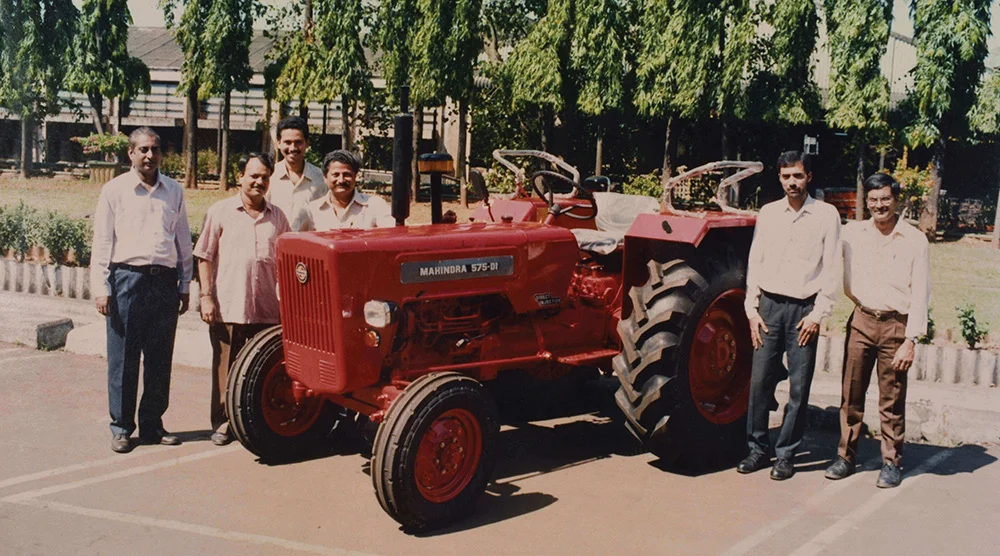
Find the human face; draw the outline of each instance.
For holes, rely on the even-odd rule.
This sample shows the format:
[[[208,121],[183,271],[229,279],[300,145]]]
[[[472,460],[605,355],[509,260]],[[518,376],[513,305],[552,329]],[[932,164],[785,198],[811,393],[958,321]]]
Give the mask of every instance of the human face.
[[[142,176],[151,177],[156,173],[160,164],[162,157],[160,142],[156,136],[139,136],[134,146],[130,146],[128,153],[131,163],[139,172]]]
[[[278,147],[279,151],[288,163],[296,168],[304,162],[304,156],[309,144],[302,131],[295,129],[283,129],[278,139]]]
[[[324,178],[327,185],[334,197],[343,204],[348,203],[353,195],[356,183],[356,175],[352,167],[344,163],[334,161],[329,164]]]
[[[245,199],[254,207],[258,207],[263,200],[269,186],[270,171],[266,165],[261,162],[259,158],[250,158],[243,173],[239,177],[239,183],[241,192]]]
[[[892,193],[890,185],[885,187],[868,191],[866,195],[866,201],[867,207],[873,219],[876,224],[885,224],[889,223],[895,218],[898,206],[898,199]]]
[[[812,172],[806,172],[803,163],[799,162],[791,166],[783,167],[779,168],[779,179],[783,189],[789,201],[799,202],[804,201],[808,194],[807,187],[812,178]]]

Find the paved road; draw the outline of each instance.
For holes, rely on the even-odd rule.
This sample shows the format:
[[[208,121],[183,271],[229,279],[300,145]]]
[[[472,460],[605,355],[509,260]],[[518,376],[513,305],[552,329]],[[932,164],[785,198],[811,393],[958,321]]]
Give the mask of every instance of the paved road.
[[[654,456],[630,454],[631,443],[618,424],[599,414],[537,422],[503,431],[503,458],[487,495],[470,518],[445,530],[419,537],[406,535],[381,510],[373,494],[366,458],[352,451],[290,465],[264,466],[238,445],[219,448],[208,442],[208,371],[177,367],[166,426],[186,439],[180,447],[140,446],[126,456],[109,451],[104,360],[59,352],[45,353],[0,343],[0,554],[609,554],[995,554],[1000,543],[999,447],[962,446],[954,449],[916,444],[907,448],[907,475],[900,489],[876,490],[877,444],[869,439],[861,447],[869,469],[839,483],[827,481],[821,475],[836,440],[830,432],[811,433],[794,479],[776,484],[763,472],[746,477],[727,469],[694,476],[663,470]]]

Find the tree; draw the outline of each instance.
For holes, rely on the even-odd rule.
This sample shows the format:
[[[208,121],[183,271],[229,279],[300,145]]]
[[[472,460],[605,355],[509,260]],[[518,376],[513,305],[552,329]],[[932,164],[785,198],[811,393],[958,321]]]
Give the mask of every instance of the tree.
[[[570,67],[579,87],[577,106],[582,113],[597,118],[598,128],[595,158],[595,175],[601,175],[603,163],[603,133],[607,126],[604,121],[607,114],[621,108],[625,101],[625,79],[630,65],[625,52],[630,52],[628,15],[631,10],[628,0],[578,0],[570,54]]]
[[[911,4],[917,47],[917,62],[914,72],[914,89],[912,93],[918,112],[917,120],[907,131],[908,141],[915,146],[928,146],[932,148],[932,162],[933,184],[927,200],[925,211],[920,215],[919,226],[932,240],[936,235],[939,197],[946,170],[946,153],[949,140],[964,138],[968,131],[968,114],[975,101],[975,91],[984,70],[984,61],[988,52],[987,39],[990,32],[990,0],[913,0]]]
[[[856,219],[864,219],[864,194],[863,187],[865,150],[872,133],[886,130],[886,114],[889,104],[889,84],[881,69],[881,60],[887,49],[893,4],[892,0],[826,0],[824,4],[830,49],[831,71],[827,103],[827,121],[832,127],[854,130],[857,152],[857,174]]]
[[[510,50],[531,31],[534,25],[546,12],[547,0],[485,0],[482,4],[482,20],[480,25],[483,42],[483,47],[487,61],[494,63],[502,62],[501,52]]]
[[[132,21],[126,0],[84,0],[76,34],[73,40],[72,53],[73,62],[69,68],[64,86],[69,90],[85,94],[90,104],[95,128],[98,133],[105,133],[103,121],[103,108],[104,98],[133,98],[141,92],[150,92],[150,76],[148,67],[138,58],[130,56],[127,49],[128,29]]]
[[[31,172],[34,123],[47,115],[59,113],[62,103],[57,95],[62,86],[78,12],[70,0],[36,0],[32,1],[0,0],[0,104],[19,116],[21,121],[21,176],[27,178]]]
[[[699,2],[683,0],[644,0],[639,27],[639,53],[637,59],[637,91],[635,102],[641,114],[651,117],[666,117],[667,121],[661,182],[666,183],[672,173],[671,146],[675,117],[704,120],[714,115],[721,122],[722,156],[728,156],[727,123],[739,114],[739,105],[748,77],[757,25],[749,0],[721,0],[717,2]]]
[[[390,105],[399,105],[401,87],[412,85],[412,44],[413,22],[419,20],[420,14],[416,0],[380,0],[373,28],[378,30],[372,37],[375,48],[381,52],[381,61],[382,75],[386,82],[387,100]],[[414,103],[412,110],[414,117],[413,150],[414,157],[412,163],[411,202],[417,198],[420,177],[417,167],[417,157],[419,153],[419,141],[422,137],[423,121],[423,109],[419,103]]]
[[[184,55],[181,80],[176,93],[186,95],[187,99],[185,137],[185,188],[197,188],[197,133],[201,80],[206,62],[206,50],[202,42],[205,35],[205,28],[211,4],[203,0],[163,0],[162,4],[167,28],[173,29],[175,38]],[[183,5],[183,11],[179,22],[174,21],[174,9],[179,5]]]
[[[253,0],[214,0],[209,8],[201,40],[201,49],[204,61],[199,78],[199,97],[223,96],[219,177],[221,190],[227,189],[229,181],[229,162],[230,108],[232,91],[247,91],[253,74],[249,59],[250,44],[253,36],[253,24],[257,3]]]
[[[341,100],[342,128],[342,148],[354,150],[353,122],[351,118],[358,100],[369,101],[372,97],[371,74],[369,70],[362,42],[362,31],[363,13],[361,0],[327,0],[319,4],[319,14],[315,21],[314,33],[323,58],[320,74],[325,78],[325,87],[328,95],[324,100],[339,96]]]
[[[991,136],[996,150],[1000,153],[1000,71],[993,69],[981,82],[976,95],[977,99],[975,105],[969,114],[969,120],[972,127],[977,133],[987,136]],[[998,198],[996,208],[992,241],[995,248],[1000,249],[1000,188],[998,188]]]
[[[465,180],[468,104],[474,90],[474,71],[478,57],[483,48],[479,27],[482,5],[480,0],[418,0],[418,6],[421,16],[412,40],[413,70],[413,97],[418,104],[445,104],[448,97],[458,101],[459,115],[458,145],[456,172],[460,180],[463,204],[465,197]]]
[[[275,45],[287,51],[287,56],[276,81],[275,92],[276,99],[282,102],[299,101],[299,115],[308,120],[308,101],[325,101],[330,98],[327,74],[316,70],[324,64],[324,47],[317,39],[314,32],[314,0],[306,0],[304,6],[304,18],[301,32],[287,34],[285,45]]]

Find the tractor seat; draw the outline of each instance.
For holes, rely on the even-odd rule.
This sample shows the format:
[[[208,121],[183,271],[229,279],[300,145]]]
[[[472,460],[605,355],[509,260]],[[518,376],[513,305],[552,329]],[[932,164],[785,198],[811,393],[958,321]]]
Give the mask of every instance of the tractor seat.
[[[595,223],[598,230],[584,229],[572,229],[580,249],[594,252],[600,254],[609,254],[622,245],[626,234],[638,214],[643,213],[659,214],[661,205],[657,199],[641,195],[632,195],[610,192],[595,192],[594,197],[598,208]]]

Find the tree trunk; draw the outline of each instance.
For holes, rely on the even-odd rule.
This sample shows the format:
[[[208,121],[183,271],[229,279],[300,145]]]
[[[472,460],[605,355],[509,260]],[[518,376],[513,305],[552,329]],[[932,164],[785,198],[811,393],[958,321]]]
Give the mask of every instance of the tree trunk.
[[[354,140],[349,109],[350,103],[347,94],[341,96],[342,133],[342,147],[347,150],[352,151],[354,150]]]
[[[309,112],[308,103],[306,100],[300,100],[299,109],[299,116],[304,119],[308,123],[309,116]]]
[[[418,166],[418,162],[420,142],[423,134],[424,114],[423,106],[419,104],[414,106],[413,116],[414,114],[413,145],[413,157],[411,165],[412,178],[411,179],[411,203],[417,202],[417,196],[419,192],[420,180],[420,175]]]
[[[603,135],[604,133],[603,128],[599,123],[597,130],[597,135],[595,153],[595,165],[594,176],[601,176],[603,168]]]
[[[932,167],[931,173],[932,181],[932,186],[925,204],[924,210],[919,216],[918,227],[928,237],[929,242],[936,239],[939,200],[944,172],[945,143],[943,138],[939,138],[933,148],[931,163]]]
[[[992,237],[993,248],[1000,249],[1000,190],[998,190],[998,201],[995,212],[994,227]]]
[[[32,168],[33,140],[33,132],[34,124],[32,115],[22,115],[21,122],[21,142],[20,165],[20,177],[25,179],[30,177]]]
[[[220,152],[219,189],[223,191],[227,190],[229,186],[229,169],[230,163],[229,159],[230,143],[230,122],[231,100],[231,91],[226,91],[223,99],[222,116],[221,145]]]
[[[272,155],[276,154],[271,138],[271,122],[273,115],[273,107],[271,98],[267,98],[265,101],[265,113],[263,131],[261,139],[261,151],[271,153]]]
[[[864,172],[865,137],[862,133],[858,138],[857,155],[856,197],[855,206],[855,220],[860,221],[864,219],[865,213],[865,195],[863,186]]]
[[[464,100],[458,100],[459,109],[458,122],[457,153],[456,170],[460,185],[460,201],[463,207],[468,207],[467,186],[467,174],[468,126],[468,102]]]
[[[671,150],[672,144],[671,146],[674,124],[674,115],[669,115],[667,121],[665,135],[665,139],[663,156],[663,160],[661,172],[661,185],[665,187],[672,175],[673,167],[672,168]]]
[[[185,174],[185,188],[193,189],[197,187],[197,137],[198,115],[199,110],[197,93],[199,86],[196,78],[191,84],[187,93],[186,125],[185,134],[186,151]]]
[[[720,120],[720,138],[721,160],[729,160],[728,151],[729,153],[728,128],[728,123],[724,118]]]
[[[102,119],[103,119],[103,96],[98,93],[88,93],[88,97],[92,111],[92,115],[95,127],[98,134],[104,134],[105,131]]]
[[[553,110],[549,105],[542,108],[542,132],[541,137],[542,151],[548,152],[554,154],[555,147],[554,140],[554,121],[555,117]]]

